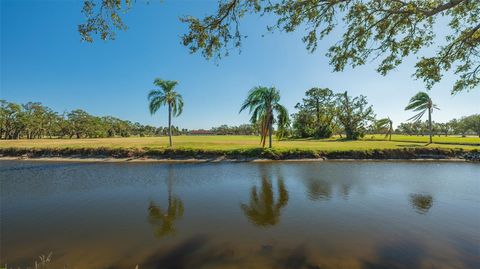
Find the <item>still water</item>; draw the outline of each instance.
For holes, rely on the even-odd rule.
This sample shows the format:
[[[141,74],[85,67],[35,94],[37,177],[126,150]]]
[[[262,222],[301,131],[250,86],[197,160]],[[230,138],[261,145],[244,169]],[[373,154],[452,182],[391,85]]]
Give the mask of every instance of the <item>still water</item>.
[[[192,163],[172,164],[150,163],[66,163],[1,161],[0,165],[1,223],[0,263],[14,267],[31,266],[38,255],[52,252],[53,268],[89,268],[134,268],[138,264],[140,269],[161,268],[360,268],[480,268],[480,165],[467,163],[403,162],[305,162],[251,163]]]

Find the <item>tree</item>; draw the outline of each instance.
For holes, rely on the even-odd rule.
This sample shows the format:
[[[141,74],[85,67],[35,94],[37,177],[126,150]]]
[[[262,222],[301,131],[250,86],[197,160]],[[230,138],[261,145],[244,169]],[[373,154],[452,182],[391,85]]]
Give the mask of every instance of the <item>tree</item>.
[[[462,118],[462,121],[464,121],[464,123],[467,129],[471,130],[477,134],[480,138],[480,114],[475,114],[473,115],[472,115]]]
[[[419,112],[408,120],[419,121],[426,112],[428,112],[428,119],[429,139],[429,143],[432,143],[432,137],[433,133],[432,126],[432,120],[431,115],[434,109],[438,109],[437,105],[433,104],[432,100],[427,93],[423,92],[419,92],[410,99],[409,103],[405,109],[406,110],[418,111]]]
[[[77,139],[83,136],[85,136],[88,131],[90,123],[90,115],[86,112],[80,109],[79,109],[71,111],[68,115],[68,119],[71,124],[72,132],[70,135],[70,138],[75,135]]]
[[[292,126],[293,128],[293,133],[295,137],[305,138],[314,136],[315,132],[315,119],[313,115],[308,111],[300,104],[297,104],[294,108],[299,109],[296,113],[292,114],[293,122]]]
[[[428,89],[441,80],[443,74],[452,69],[458,77],[452,88],[452,93],[473,89],[480,84],[480,57],[478,49],[480,42],[480,0],[417,0],[413,1],[401,0],[288,0],[278,1],[256,0],[218,0],[218,8],[214,13],[201,18],[186,16],[179,19],[188,25],[188,32],[182,36],[182,42],[192,53],[201,52],[204,57],[217,59],[227,55],[232,47],[240,48],[245,35],[240,33],[240,20],[247,15],[256,14],[260,16],[270,14],[276,17],[276,22],[266,28],[271,31],[283,31],[288,33],[305,28],[306,33],[302,39],[308,51],[315,51],[319,42],[337,29],[343,32],[342,37],[330,47],[327,53],[334,71],[342,71],[348,65],[354,67],[363,65],[373,59],[380,59],[377,71],[384,76],[402,63],[404,58],[412,54],[421,54],[415,66],[415,77],[424,81]],[[93,35],[98,34],[102,40],[115,39],[115,31],[127,29],[122,18],[123,14],[132,7],[132,0],[85,0],[82,11],[87,19],[84,23],[79,25],[78,30],[83,40],[93,42]],[[437,30],[443,36],[443,40],[435,40]],[[425,48],[432,48],[436,53],[430,56]]]
[[[0,115],[1,129],[0,138],[9,139],[18,139],[23,128],[24,130],[24,124],[20,121],[23,116],[22,107],[19,105],[14,103],[10,103],[4,100],[0,100]]]
[[[250,120],[252,124],[260,124],[261,143],[264,148],[265,146],[267,135],[269,138],[269,148],[272,148],[272,142],[273,126],[275,119],[273,114],[277,114],[277,122],[279,133],[284,133],[284,130],[287,126],[289,121],[287,109],[283,105],[279,104],[280,98],[280,94],[278,90],[273,87],[269,88],[258,86],[251,89],[246,99],[240,108],[240,112],[248,108],[252,115]]]
[[[383,118],[375,122],[375,129],[381,131],[383,131],[385,134],[385,138],[389,136],[389,140],[391,140],[391,137],[394,130],[393,129],[393,124],[392,120],[388,117],[387,118]]]
[[[450,124],[450,123],[446,122],[448,123],[438,123],[436,124],[436,128],[438,132],[438,135],[443,134],[444,134],[446,138],[450,132],[451,132],[452,128]]]
[[[333,120],[335,116],[335,105],[333,92],[327,88],[312,88],[306,92],[306,98],[303,98],[303,105],[299,104],[295,107],[302,109],[302,108],[314,115],[315,121],[314,132],[313,136],[317,138],[327,138],[331,136],[333,131],[332,124]]]
[[[374,119],[374,115],[373,111],[372,106],[368,106],[367,100],[365,96],[361,95],[358,97],[352,97],[348,95],[347,90],[343,93],[336,95],[337,109],[337,117],[344,129],[347,139],[355,140],[364,135],[368,123]]]
[[[153,114],[157,112],[160,107],[164,105],[168,106],[168,126],[169,146],[172,147],[172,128],[171,121],[172,115],[175,117],[179,116],[183,110],[183,99],[181,95],[174,90],[175,86],[179,83],[177,81],[173,81],[163,80],[158,78],[154,80],[154,85],[161,89],[155,89],[150,91],[148,95],[150,113]]]

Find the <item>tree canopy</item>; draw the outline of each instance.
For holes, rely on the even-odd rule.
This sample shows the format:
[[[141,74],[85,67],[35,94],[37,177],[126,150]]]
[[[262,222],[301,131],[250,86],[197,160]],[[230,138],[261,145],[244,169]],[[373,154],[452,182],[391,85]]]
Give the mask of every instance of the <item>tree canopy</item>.
[[[428,89],[441,80],[446,72],[452,71],[458,77],[452,87],[451,93],[474,89],[480,84],[480,1],[474,0],[293,0],[269,1],[265,0],[219,0],[217,10],[201,18],[185,16],[179,19],[188,26],[188,31],[182,35],[182,43],[193,53],[199,52],[205,57],[218,59],[227,55],[232,47],[239,49],[245,36],[240,32],[240,21],[247,15],[270,15],[276,18],[274,25],[267,25],[267,30],[274,31],[292,32],[304,28],[306,33],[302,39],[308,51],[314,52],[323,38],[338,30],[343,33],[340,39],[330,46],[326,54],[334,71],[341,71],[348,66],[356,67],[376,59],[380,60],[376,69],[380,74],[385,75],[400,65],[408,55],[418,55],[413,77],[423,80]],[[123,14],[132,7],[132,0],[84,0],[83,12],[87,21],[77,27],[84,41],[93,42],[93,36],[98,35],[102,40],[115,39],[115,32],[127,28],[122,18]],[[424,48],[431,48],[435,52],[430,52]]]

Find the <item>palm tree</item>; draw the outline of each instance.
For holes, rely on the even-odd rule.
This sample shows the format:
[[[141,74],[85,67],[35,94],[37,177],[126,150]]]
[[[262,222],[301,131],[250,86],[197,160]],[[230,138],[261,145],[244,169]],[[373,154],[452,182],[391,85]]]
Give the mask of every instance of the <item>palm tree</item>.
[[[250,90],[247,98],[242,105],[240,111],[241,112],[249,107],[249,111],[252,115],[250,120],[252,124],[257,124],[260,126],[261,142],[260,142],[264,148],[265,146],[267,134],[269,138],[269,148],[272,148],[272,138],[274,118],[274,112],[277,116],[279,135],[283,134],[289,120],[287,109],[283,105],[279,104],[280,98],[280,94],[278,90],[273,87],[265,87],[257,86]]]
[[[161,106],[166,105],[168,106],[168,124],[169,146],[172,147],[172,134],[171,117],[174,116],[174,117],[178,116],[182,113],[183,109],[183,99],[181,95],[174,90],[174,88],[178,83],[177,81],[173,81],[163,80],[159,78],[156,78],[153,84],[161,89],[155,89],[150,91],[148,95],[150,113],[152,114],[156,113]]]
[[[412,120],[416,122],[420,120],[424,114],[428,111],[428,116],[429,138],[429,143],[432,143],[432,122],[431,115],[433,111],[433,109],[438,109],[437,105],[433,104],[432,100],[427,93],[423,92],[418,92],[417,94],[410,99],[409,103],[405,109],[406,110],[411,110],[420,112],[409,119],[407,120]]]
[[[385,131],[385,139],[388,135],[390,141],[391,139],[391,137],[394,130],[393,129],[393,122],[389,117],[378,120],[376,123],[376,129],[379,130]]]

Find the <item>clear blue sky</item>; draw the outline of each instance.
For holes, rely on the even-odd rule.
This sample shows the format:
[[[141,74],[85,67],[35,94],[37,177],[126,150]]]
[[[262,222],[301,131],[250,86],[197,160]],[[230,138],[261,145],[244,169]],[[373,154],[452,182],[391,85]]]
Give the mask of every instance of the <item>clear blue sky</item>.
[[[148,112],[146,96],[155,77],[180,81],[178,91],[184,96],[185,106],[184,113],[173,122],[183,128],[207,128],[224,124],[235,125],[248,122],[247,113],[238,114],[239,108],[249,89],[256,85],[275,86],[282,92],[282,102],[288,107],[290,114],[295,111],[293,107],[310,87],[328,87],[337,92],[347,90],[353,95],[365,94],[379,117],[390,116],[396,124],[409,118],[412,114],[403,110],[410,97],[423,88],[423,83],[412,79],[414,58],[407,59],[406,63],[384,78],[375,72],[375,63],[341,73],[333,73],[324,52],[339,36],[333,36],[322,42],[315,54],[309,54],[301,40],[302,32],[290,34],[281,33],[267,34],[265,28],[269,18],[250,17],[243,21],[241,31],[249,37],[244,41],[241,55],[233,50],[230,56],[220,61],[218,65],[197,55],[192,55],[180,43],[180,36],[187,28],[177,20],[180,15],[201,15],[214,11],[217,1],[151,1],[150,5],[139,1],[125,17],[129,28],[126,32],[119,32],[115,41],[96,40],[94,44],[81,42],[76,26],[83,21],[82,1],[17,1],[1,0],[1,43],[0,98],[13,102],[24,103],[30,101],[41,102],[59,112],[80,108],[94,115],[110,115],[147,124],[166,126],[166,110],[152,117]],[[450,89],[454,81],[454,76],[448,76],[429,93],[442,110],[434,112],[434,121],[446,121],[452,118],[480,112],[478,104],[480,97],[480,89],[451,96]]]

